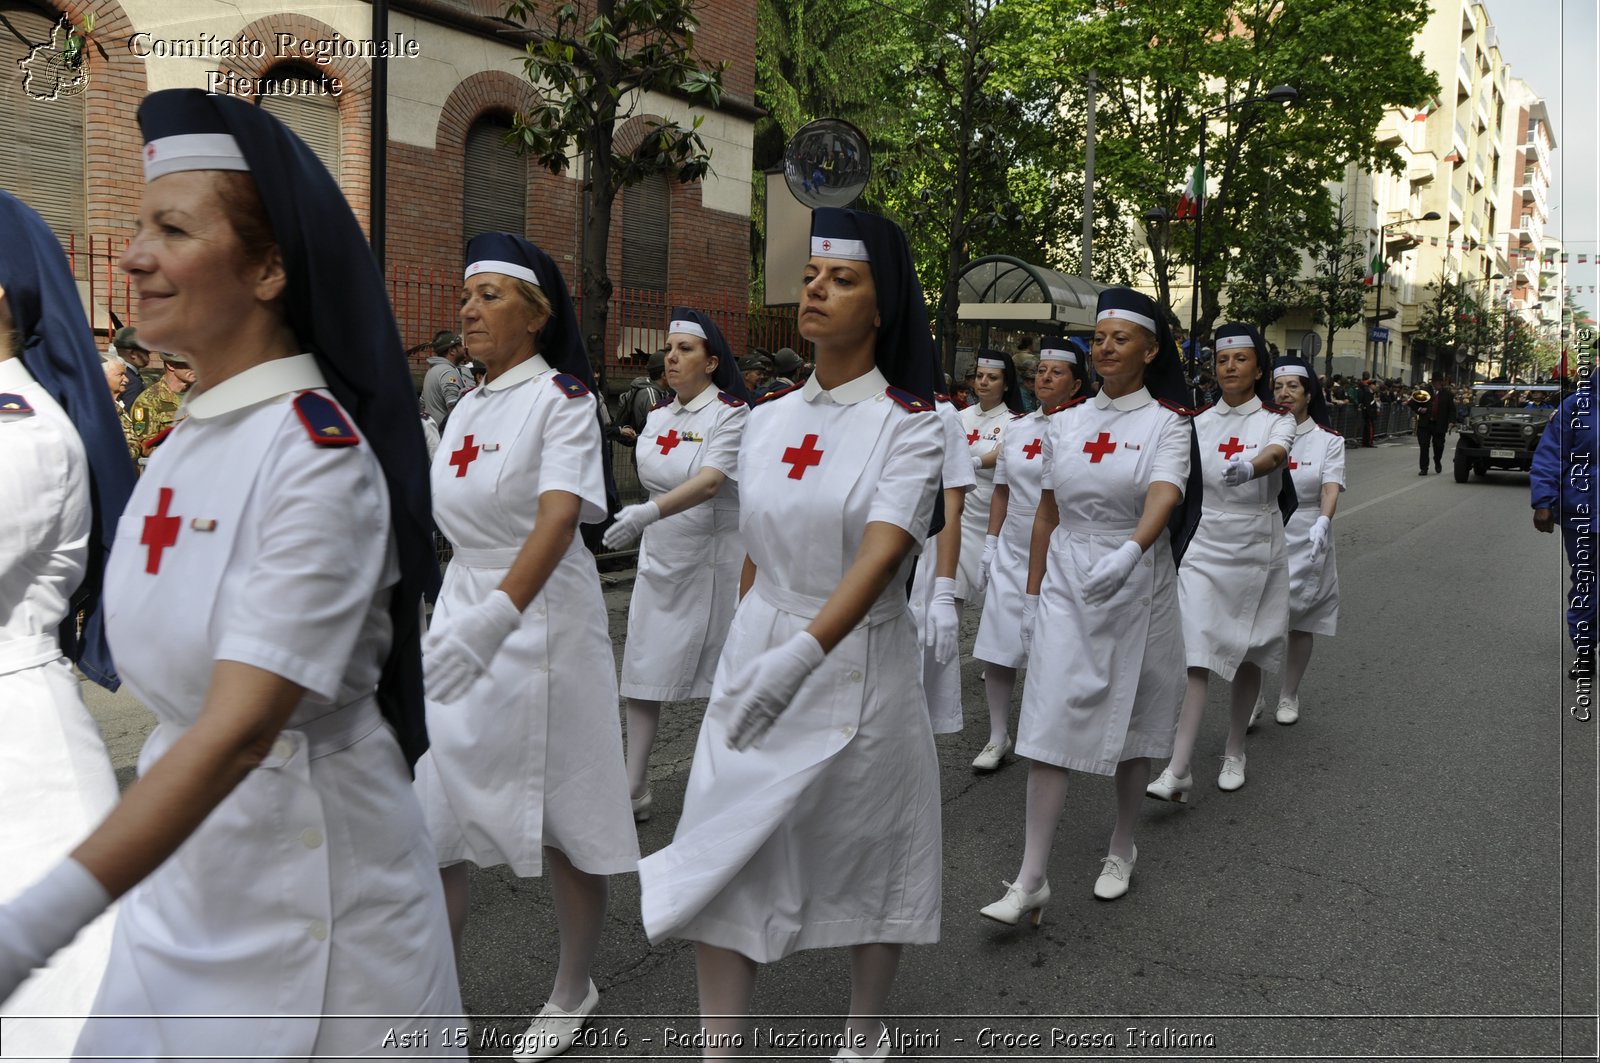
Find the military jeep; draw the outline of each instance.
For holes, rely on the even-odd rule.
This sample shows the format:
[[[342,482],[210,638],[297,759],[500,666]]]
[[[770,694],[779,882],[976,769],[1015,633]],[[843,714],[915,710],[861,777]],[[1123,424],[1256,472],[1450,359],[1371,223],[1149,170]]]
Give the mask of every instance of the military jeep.
[[[1555,413],[1563,396],[1557,385],[1526,385],[1482,384],[1473,388],[1471,405],[1461,418],[1460,434],[1452,465],[1456,483],[1467,483],[1470,472],[1476,472],[1480,479],[1486,477],[1490,469],[1530,471],[1534,452],[1548,422]]]

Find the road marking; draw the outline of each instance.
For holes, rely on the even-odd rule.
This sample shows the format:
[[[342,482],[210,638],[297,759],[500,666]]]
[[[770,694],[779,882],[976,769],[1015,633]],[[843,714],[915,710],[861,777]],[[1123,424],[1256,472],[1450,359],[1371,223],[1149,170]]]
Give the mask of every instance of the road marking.
[[[1337,511],[1337,516],[1341,518],[1347,518],[1365,509],[1387,500],[1427,485],[1427,481],[1417,482],[1367,501],[1348,509],[1341,509]]]

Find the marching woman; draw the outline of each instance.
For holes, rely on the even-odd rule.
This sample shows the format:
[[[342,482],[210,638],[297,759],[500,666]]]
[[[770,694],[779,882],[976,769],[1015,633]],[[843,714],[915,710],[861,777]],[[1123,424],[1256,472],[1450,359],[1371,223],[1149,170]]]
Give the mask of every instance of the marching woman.
[[[410,1053],[418,1049],[382,1043],[387,1030],[461,1010],[441,891],[406,765],[425,746],[416,630],[422,593],[434,576],[414,393],[377,266],[351,210],[317,157],[270,113],[231,97],[172,89],[150,95],[139,108],[147,185],[135,234],[121,261],[139,296],[140,332],[156,347],[186,355],[199,380],[186,415],[152,458],[121,519],[105,582],[106,631],[124,680],[161,721],[140,755],[140,777],[100,827],[44,880],[0,912],[0,996],[114,896],[122,895],[107,973],[76,1050],[82,1056],[219,1058],[247,1044],[253,1056],[276,1059]]]
[[[1335,635],[1339,608],[1339,587],[1331,524],[1340,494],[1346,487],[1344,438],[1331,427],[1328,409],[1319,382],[1308,362],[1298,358],[1279,358],[1273,369],[1274,396],[1278,405],[1289,410],[1296,421],[1292,457],[1287,468],[1298,498],[1298,507],[1284,528],[1289,574],[1289,615],[1286,660],[1275,718],[1279,724],[1292,725],[1299,720],[1299,688],[1312,653],[1314,635]]]
[[[1268,348],[1252,326],[1226,323],[1215,332],[1215,366],[1222,401],[1201,411],[1194,417],[1206,492],[1199,527],[1178,573],[1188,682],[1172,757],[1146,794],[1157,799],[1185,802],[1192,785],[1190,761],[1203,715],[1208,678],[1213,673],[1231,683],[1230,729],[1217,786],[1227,792],[1245,785],[1245,734],[1260,687],[1262,669],[1275,669],[1281,661],[1288,620],[1289,579],[1283,526],[1294,510],[1294,489],[1282,474],[1295,437],[1295,419],[1264,399],[1270,394]]]
[[[0,831],[0,902],[9,901],[56,865],[96,827],[117,801],[117,785],[98,728],[83,703],[72,663],[108,690],[119,686],[104,640],[99,588],[116,524],[136,478],[119,428],[118,409],[107,397],[106,378],[67,261],[53,233],[33,210],[0,189],[0,228],[11,235],[0,250],[0,496],[9,500],[0,533],[0,705],[4,706],[5,733],[0,736],[0,805],[6,816]],[[0,1057],[69,1057],[105,969],[111,941],[111,915],[101,918],[0,1008]],[[76,619],[81,610],[87,619],[80,639]]]
[[[983,349],[976,358],[973,404],[960,411],[971,463],[977,479],[977,488],[967,496],[963,510],[963,539],[975,548],[967,551],[961,562],[957,583],[956,596],[959,611],[967,601],[977,598],[983,591],[977,586],[982,556],[975,546],[986,537],[994,484],[994,472],[1005,427],[1014,416],[1024,412],[1019,380],[1010,355],[1002,351]]]
[[[481,868],[505,864],[524,878],[550,871],[560,934],[559,960],[551,997],[528,1030],[529,1058],[551,1057],[569,1049],[599,1001],[589,972],[604,924],[608,876],[635,869],[638,850],[629,806],[616,704],[615,665],[596,565],[576,533],[579,525],[605,516],[600,430],[585,356],[566,283],[548,255],[518,235],[487,232],[468,243],[461,312],[463,338],[473,358],[487,366],[486,382],[460,400],[444,430],[431,472],[435,521],[454,549],[424,647],[431,748],[418,766],[417,783],[438,856],[453,937],[459,947],[468,914],[467,861]]]
[[[1030,912],[1036,925],[1051,894],[1046,872],[1071,769],[1115,777],[1117,819],[1093,894],[1108,901],[1126,894],[1137,855],[1132,835],[1152,757],[1168,754],[1183,689],[1170,664],[1183,651],[1174,560],[1181,556],[1199,494],[1190,417],[1176,402],[1187,394],[1178,352],[1160,308],[1150,297],[1123,287],[1100,292],[1092,356],[1103,387],[1091,400],[1078,399],[1050,417],[1041,436],[1043,479],[1032,537],[1021,636],[1024,647],[1045,650],[1029,664],[1019,725],[1018,755],[1030,758],[1022,867],[1001,898],[980,911],[986,917],[1011,925]]]
[[[683,812],[673,843],[640,862],[644,926],[653,942],[673,937],[695,940],[701,1009],[711,1056],[740,1055],[758,967],[801,949],[848,946],[852,949],[850,1015],[838,1059],[885,1058],[890,1050],[883,1015],[903,944],[937,941],[940,912],[941,839],[938,763],[919,675],[916,633],[906,607],[906,581],[913,553],[930,531],[943,456],[943,433],[933,405],[935,365],[924,304],[903,232],[888,220],[854,210],[816,209],[799,318],[800,333],[816,346],[816,372],[802,387],[774,397],[753,412],[741,449],[741,528],[747,552],[741,598],[697,744]]]
[[[697,309],[675,308],[667,332],[666,381],[676,396],[649,413],[636,450],[639,479],[651,500],[624,508],[602,539],[606,549],[622,549],[642,537],[629,615],[620,687],[627,704],[627,766],[635,821],[648,820],[652,806],[647,767],[663,701],[707,697],[737,601],[743,554],[738,532],[737,456],[749,408],[743,377],[718,326]]]
[[[945,442],[941,481],[943,527],[924,541],[916,566],[909,603],[922,649],[922,678],[934,734],[958,733],[964,726],[959,655],[960,618],[955,596],[962,544],[961,518],[967,494],[976,486],[976,477],[965,441],[960,413],[945,395],[937,395],[936,404]]]
[[[996,465],[988,528],[975,588],[986,595],[972,656],[982,662],[990,725],[988,742],[971,765],[977,771],[995,771],[1013,746],[1008,719],[1017,670],[1024,662],[1021,628],[1034,519],[1039,503],[1044,465],[1041,455],[1050,413],[1079,395],[1085,378],[1081,355],[1071,340],[1044,339],[1034,380],[1038,409],[1014,418],[1006,428]]]

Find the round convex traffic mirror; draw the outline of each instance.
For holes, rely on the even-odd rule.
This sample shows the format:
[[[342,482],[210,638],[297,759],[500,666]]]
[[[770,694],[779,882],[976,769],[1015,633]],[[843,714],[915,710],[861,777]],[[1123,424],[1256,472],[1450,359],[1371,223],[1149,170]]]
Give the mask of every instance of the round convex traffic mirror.
[[[840,119],[826,118],[813,121],[801,128],[789,142],[784,152],[784,173],[786,183],[796,199],[810,207],[848,207],[858,198],[868,183],[871,166],[870,150],[866,137],[853,125]]]

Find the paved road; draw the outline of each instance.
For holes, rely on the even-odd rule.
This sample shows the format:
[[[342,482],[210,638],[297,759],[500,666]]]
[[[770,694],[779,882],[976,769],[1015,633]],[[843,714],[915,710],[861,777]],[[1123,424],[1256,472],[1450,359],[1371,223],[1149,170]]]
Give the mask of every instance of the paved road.
[[[1111,905],[1090,896],[1114,812],[1109,779],[1075,775],[1050,871],[1055,897],[1040,928],[1008,930],[977,917],[1019,859],[1026,768],[1015,761],[995,776],[975,777],[967,766],[986,737],[978,666],[964,665],[968,730],[940,738],[945,848],[943,941],[907,953],[893,999],[910,1056],[924,1058],[1468,1056],[1595,1054],[1596,726],[1570,718],[1559,605],[1564,570],[1558,539],[1531,532],[1524,474],[1457,486],[1448,475],[1417,478],[1412,448],[1397,444],[1349,453],[1350,484],[1336,522],[1343,594],[1340,636],[1318,641],[1296,727],[1264,723],[1250,745],[1249,784],[1235,795],[1216,791],[1205,754],[1222,752],[1226,694],[1216,683],[1199,747],[1196,794],[1189,808],[1149,803],[1139,834],[1140,858],[1131,894]],[[477,872],[462,982],[478,1045],[520,1032],[553,978],[556,932],[547,885],[500,871]],[[636,877],[615,879],[610,921],[595,973],[603,993],[597,1045],[574,1058],[694,1057],[695,1049],[665,1044],[667,1029],[689,1030],[696,1005],[692,948],[680,942],[649,946],[640,928]],[[847,1002],[847,959],[842,952],[810,952],[763,970],[754,1005],[778,1031],[832,1033]],[[656,817],[639,831],[645,852],[671,840],[702,706],[696,702],[667,712],[653,772]],[[125,779],[149,718],[130,698],[91,698]],[[607,591],[614,633],[624,631],[628,581]],[[763,1040],[752,1055],[827,1058],[829,1051],[771,1048]]]

